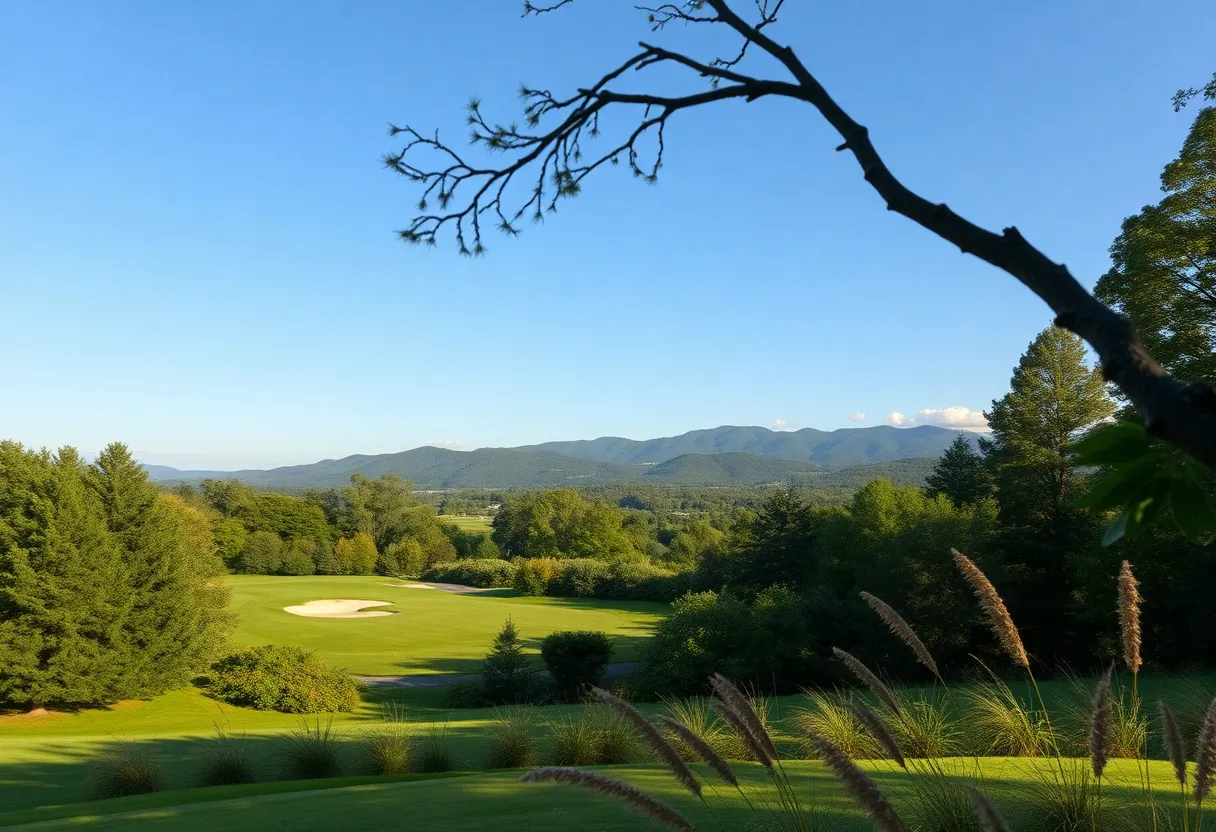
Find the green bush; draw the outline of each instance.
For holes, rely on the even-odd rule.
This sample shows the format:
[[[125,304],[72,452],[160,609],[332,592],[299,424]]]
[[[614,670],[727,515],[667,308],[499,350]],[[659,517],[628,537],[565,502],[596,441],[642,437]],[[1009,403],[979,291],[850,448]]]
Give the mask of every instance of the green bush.
[[[105,799],[156,792],[165,789],[164,769],[162,761],[148,747],[135,743],[127,743],[107,751],[97,758],[87,776],[86,784],[89,795],[94,799]]]
[[[512,586],[517,574],[516,564],[504,560],[476,558],[434,565],[422,573],[423,580],[458,584],[482,588],[496,588]]]
[[[282,773],[284,779],[318,779],[336,776],[339,772],[337,753],[338,740],[331,721],[323,723],[318,718],[315,723],[302,722],[299,727],[287,735],[281,751]]]
[[[561,631],[549,634],[541,642],[541,656],[561,695],[569,699],[575,698],[589,685],[597,684],[603,675],[612,653],[612,644],[604,632],[582,631]]]
[[[447,742],[446,727],[438,727],[432,726],[419,741],[416,748],[411,751],[416,762],[415,771],[419,773],[439,773],[451,771],[456,768],[455,760]]]
[[[478,681],[467,681],[445,686],[443,697],[445,706],[451,708],[477,708],[485,706],[487,697],[483,685]]]
[[[515,561],[517,569],[513,585],[524,595],[538,596],[548,594],[551,582],[561,569],[561,561],[554,558],[525,558]]]
[[[313,653],[294,646],[265,645],[239,651],[215,663],[203,685],[204,690],[208,696],[237,706],[291,713],[346,712],[354,711],[360,704],[360,683],[344,671],[328,665]]]
[[[317,549],[316,543],[312,541],[301,540],[293,542],[283,555],[280,570],[283,574],[299,576],[312,575],[315,570],[314,556]]]
[[[603,561],[581,558],[560,560],[560,570],[551,581],[548,590],[548,594],[563,597],[597,597],[600,588],[606,585],[611,572],[611,566]]]
[[[400,722],[386,722],[385,724],[368,732],[365,739],[368,767],[374,775],[395,775],[404,774],[409,771],[412,739],[408,724]]]

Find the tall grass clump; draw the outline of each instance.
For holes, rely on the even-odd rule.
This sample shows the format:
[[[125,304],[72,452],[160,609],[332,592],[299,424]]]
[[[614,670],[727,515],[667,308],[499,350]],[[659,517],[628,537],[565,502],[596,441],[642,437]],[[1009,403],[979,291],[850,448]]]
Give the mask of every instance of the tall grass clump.
[[[596,729],[589,718],[567,715],[548,720],[547,725],[550,742],[550,759],[555,766],[564,767],[591,766],[598,762],[599,743]]]
[[[535,731],[538,723],[534,711],[526,706],[512,706],[495,710],[495,722],[487,732],[486,739],[489,747],[488,764],[491,769],[527,768],[540,763],[540,750]]]
[[[456,762],[448,743],[446,724],[437,726],[432,724],[417,740],[411,751],[415,763],[412,767],[417,773],[441,773],[456,770]]]
[[[304,779],[318,779],[336,776],[339,772],[338,749],[338,737],[332,726],[332,718],[323,722],[319,717],[313,722],[305,720],[285,736],[280,752],[282,777],[289,780]]]
[[[629,719],[606,705],[594,705],[589,708],[588,716],[598,735],[598,763],[604,765],[615,765],[640,762],[645,759],[646,754],[639,736]]]
[[[859,718],[846,696],[839,694],[829,694],[809,689],[803,691],[811,707],[798,707],[791,712],[791,719],[799,732],[801,753],[806,757],[814,757],[817,753],[817,744],[810,739],[812,735],[825,739],[842,752],[855,759],[872,759],[879,756],[879,744]]]
[[[244,735],[236,737],[227,729],[217,725],[215,729],[216,738],[204,742],[202,749],[198,777],[200,785],[205,786],[233,785],[254,782],[256,778],[255,770],[249,753],[248,744]]]
[[[669,734],[669,738],[680,754],[687,760],[703,759],[695,744],[685,740],[686,733],[675,734],[670,727],[671,722],[677,723],[720,756],[727,756],[733,741],[727,728],[717,716],[706,699],[694,696],[687,699],[664,699],[668,720],[661,720]]]
[[[158,792],[165,788],[164,764],[147,745],[132,742],[121,744],[105,751],[93,762],[86,777],[86,789],[91,799],[105,799]]]
[[[1038,712],[1023,705],[1007,684],[993,676],[990,682],[976,683],[963,689],[961,695],[964,706],[962,722],[973,752],[982,756],[1036,757],[1050,752],[1052,745],[1047,726]]]

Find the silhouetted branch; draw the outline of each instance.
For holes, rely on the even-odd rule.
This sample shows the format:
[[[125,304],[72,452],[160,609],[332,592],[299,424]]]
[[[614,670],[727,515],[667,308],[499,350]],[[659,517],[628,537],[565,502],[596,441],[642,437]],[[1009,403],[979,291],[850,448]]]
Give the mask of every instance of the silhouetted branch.
[[[483,254],[481,217],[491,212],[500,230],[511,235],[520,233],[515,223],[527,212],[537,221],[556,209],[558,199],[578,194],[583,180],[606,163],[616,165],[624,156],[634,175],[654,183],[662,164],[664,128],[669,117],[682,110],[730,99],[750,101],[770,95],[812,104],[844,140],[836,150],[848,150],[858,163],[866,180],[888,207],[969,253],[1009,273],[1046,302],[1056,315],[1055,323],[1076,333],[1096,349],[1106,378],[1118,386],[1143,415],[1147,429],[1216,469],[1216,393],[1203,381],[1187,385],[1169,376],[1142,347],[1129,321],[1094,298],[1068,271],[1035,248],[1012,226],[997,234],[966,220],[942,203],[934,203],[911,191],[896,178],[879,155],[866,130],[842,109],[789,47],[778,44],[764,30],[774,22],[784,0],[754,0],[760,20],[749,24],[723,0],[692,0],[642,9],[656,31],[675,21],[724,25],[734,31],[744,42],[736,58],[701,61],[642,42],[640,52],[601,78],[596,84],[562,100],[545,90],[521,89],[528,128],[538,128],[543,120],[556,119],[550,130],[534,132],[485,122],[478,101],[468,106],[472,142],[515,157],[503,167],[474,167],[437,138],[426,138],[409,127],[391,127],[391,135],[405,134],[409,140],[401,151],[385,156],[385,164],[424,187],[418,215],[400,235],[407,242],[434,244],[438,230],[452,223],[461,254]],[[629,71],[642,71],[659,63],[684,67],[711,81],[709,91],[674,97],[620,92],[608,88]],[[582,142],[599,136],[599,117],[607,107],[642,106],[641,122],[617,144],[585,163]],[[777,59],[794,81],[757,79],[736,70],[751,46]],[[517,173],[539,163],[536,185],[518,209],[504,212],[504,193]],[[420,148],[436,152],[443,164],[425,169],[406,159]],[[637,141],[653,132],[657,145],[651,164],[640,164]],[[562,0],[544,8],[525,3],[525,14],[553,11],[573,1]],[[465,207],[448,212],[459,188]],[[425,214],[433,195],[443,213]],[[1199,92],[1183,91],[1180,103]],[[471,228],[471,248],[465,234]]]

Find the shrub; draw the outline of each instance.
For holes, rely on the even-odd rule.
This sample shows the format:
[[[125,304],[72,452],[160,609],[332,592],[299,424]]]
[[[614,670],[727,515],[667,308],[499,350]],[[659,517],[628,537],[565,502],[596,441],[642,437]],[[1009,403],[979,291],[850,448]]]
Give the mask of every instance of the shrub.
[[[1051,734],[1038,712],[1024,707],[1005,683],[995,680],[991,683],[975,684],[963,690],[965,709],[963,719],[969,740],[973,743],[972,752],[982,756],[993,755],[1023,757],[1037,756],[1051,750]]]
[[[425,566],[426,556],[421,544],[415,539],[410,536],[388,546],[385,551],[381,553],[377,562],[376,571],[382,574],[409,577],[415,577],[421,574]]]
[[[204,685],[205,692],[211,697],[237,706],[291,713],[348,712],[356,709],[360,703],[361,685],[345,671],[330,667],[313,653],[294,646],[267,645],[242,650],[214,663]]]
[[[198,778],[201,785],[210,786],[231,785],[254,782],[256,778],[244,736],[238,739],[225,730],[217,727],[215,738],[204,745]]]
[[[535,735],[536,718],[534,713],[530,708],[517,706],[498,710],[495,714],[495,722],[489,729],[486,739],[489,746],[488,766],[492,769],[517,768],[526,768],[536,766],[539,762],[539,744]]]
[[[459,584],[482,588],[496,588],[512,586],[517,574],[516,564],[503,560],[478,558],[433,565],[421,573],[424,580]]]
[[[409,771],[411,744],[412,740],[409,726],[403,723],[392,722],[373,729],[367,733],[365,740],[368,767],[374,775],[395,775],[404,774]]]
[[[86,784],[89,795],[94,799],[105,799],[156,792],[165,789],[164,765],[149,747],[135,743],[125,743],[103,753],[94,762],[87,776]]]
[[[515,561],[517,569],[513,585],[521,594],[536,596],[549,594],[550,585],[561,568],[560,561],[553,558],[525,558]]]
[[[420,740],[413,752],[416,762],[415,769],[418,773],[440,773],[454,770],[456,766],[450,749],[447,743],[446,726],[431,726]]]
[[[560,560],[560,569],[550,582],[547,594],[565,597],[596,597],[601,587],[606,585],[611,572],[609,564],[603,561],[583,558],[573,559]]]
[[[605,633],[589,631],[562,631],[552,633],[544,638],[541,645],[542,658],[561,695],[567,698],[574,698],[589,685],[598,684],[611,657],[612,645]]]
[[[314,724],[304,720],[295,730],[286,735],[281,753],[283,779],[317,779],[337,776],[339,769],[337,754],[337,736],[332,727],[332,720],[323,723],[318,718]]]
[[[240,557],[240,570],[248,574],[273,574],[279,571],[282,565],[284,545],[282,539],[274,533],[262,530],[254,532],[247,537]]]
[[[479,681],[469,681],[456,683],[445,687],[443,699],[446,706],[450,708],[476,708],[483,707],[486,702],[486,695],[482,685]]]

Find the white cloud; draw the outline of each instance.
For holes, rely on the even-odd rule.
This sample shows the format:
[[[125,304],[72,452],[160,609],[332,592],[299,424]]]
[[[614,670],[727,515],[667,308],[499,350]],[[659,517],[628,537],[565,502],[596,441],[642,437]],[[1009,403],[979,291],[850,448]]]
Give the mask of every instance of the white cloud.
[[[861,422],[866,420],[866,414],[859,412],[855,412],[848,416],[849,421],[856,422]]]
[[[914,415],[906,415],[898,411],[892,411],[886,419],[886,423],[898,427],[910,427],[920,425],[933,425],[941,427],[983,431],[988,430],[988,423],[982,412],[959,406],[954,406],[938,409],[922,409]]]
[[[463,441],[455,440],[434,440],[426,443],[427,446],[453,448],[460,447],[464,445]]]
[[[787,419],[779,418],[774,420],[772,426],[775,431],[786,431],[797,430],[797,425],[792,421]]]

